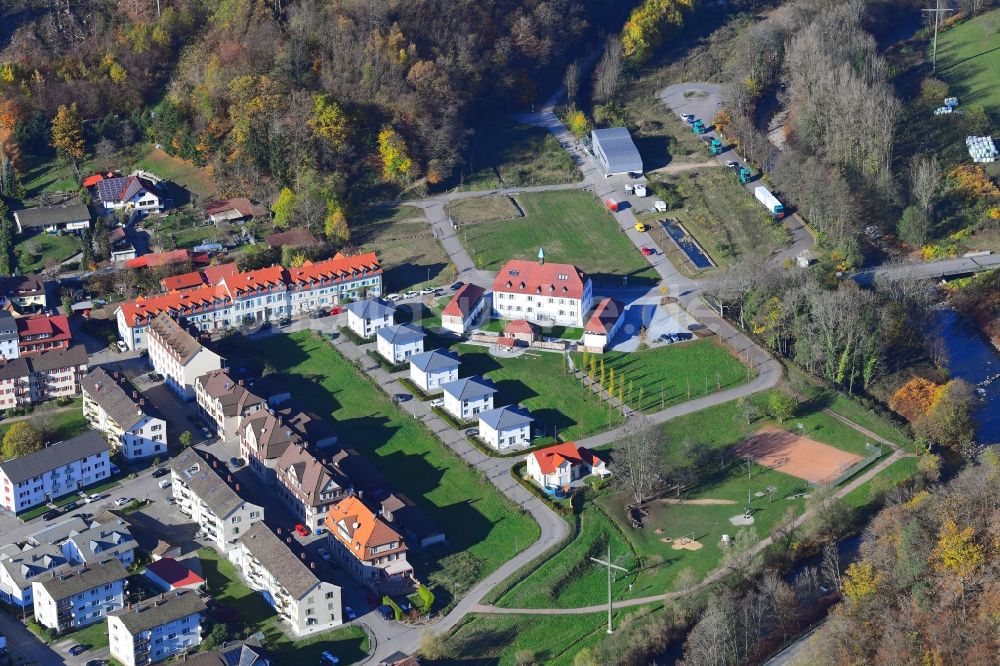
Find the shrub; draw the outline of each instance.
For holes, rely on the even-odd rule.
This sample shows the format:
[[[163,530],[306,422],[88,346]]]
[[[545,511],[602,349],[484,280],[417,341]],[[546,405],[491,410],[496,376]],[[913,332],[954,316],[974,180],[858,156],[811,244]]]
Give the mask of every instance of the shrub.
[[[382,599],[382,604],[390,607],[393,611],[394,618],[397,622],[401,621],[403,616],[403,612],[400,606],[393,600],[389,596],[385,595]]]
[[[795,416],[797,404],[794,398],[790,395],[782,391],[775,391],[770,394],[768,405],[768,412],[770,416],[781,423]]]
[[[417,588],[417,594],[421,601],[420,612],[425,615],[429,614],[433,606],[435,598],[432,592],[424,584],[419,584]]]

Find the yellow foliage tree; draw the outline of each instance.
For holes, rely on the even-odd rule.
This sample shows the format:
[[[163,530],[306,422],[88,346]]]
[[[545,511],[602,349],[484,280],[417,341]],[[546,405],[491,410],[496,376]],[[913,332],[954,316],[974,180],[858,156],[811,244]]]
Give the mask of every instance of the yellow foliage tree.
[[[52,122],[51,132],[52,136],[51,145],[57,152],[59,156],[72,162],[74,166],[85,157],[85,145],[82,130],[82,126],[75,101],[70,106],[60,105]]]
[[[332,202],[328,206],[328,212],[324,223],[325,233],[329,242],[333,244],[342,246],[350,241],[350,233],[345,213],[341,207]]]
[[[307,255],[303,252],[300,251],[293,254],[291,259],[289,267],[294,268],[303,266],[308,259]]]
[[[308,122],[318,136],[322,138],[333,148],[337,150],[342,148],[348,136],[348,118],[340,106],[330,95],[323,94],[314,96],[314,105],[313,112]]]
[[[296,203],[294,192],[289,188],[285,187],[280,191],[277,199],[271,208],[274,213],[273,223],[276,228],[282,229],[288,227],[294,214]]]
[[[116,84],[121,84],[125,82],[128,76],[125,68],[121,64],[117,63],[112,64],[109,70],[109,79]]]
[[[407,181],[412,177],[413,167],[412,159],[408,155],[407,147],[402,136],[392,128],[386,127],[378,135],[378,147],[383,166],[383,175],[387,180],[398,181]]]
[[[693,6],[693,0],[645,0],[642,4],[633,10],[623,28],[621,36],[624,56],[637,63],[645,61],[662,42],[665,33],[670,26],[680,26],[683,22],[683,12]]]
[[[959,531],[956,523],[949,518],[942,526],[937,544],[930,556],[930,562],[938,572],[952,574],[964,579],[972,575],[984,561],[985,552],[982,546],[975,542],[973,527],[967,527]]]
[[[928,413],[937,397],[941,387],[933,382],[922,377],[915,377],[907,382],[892,395],[889,401],[889,407],[912,423]]]
[[[873,565],[868,561],[850,563],[845,573],[843,584],[843,591],[846,597],[857,603],[875,594],[882,579],[882,574],[874,571]]]
[[[585,114],[579,110],[572,110],[567,117],[568,128],[575,136],[580,137],[584,136],[589,130],[590,124]]]

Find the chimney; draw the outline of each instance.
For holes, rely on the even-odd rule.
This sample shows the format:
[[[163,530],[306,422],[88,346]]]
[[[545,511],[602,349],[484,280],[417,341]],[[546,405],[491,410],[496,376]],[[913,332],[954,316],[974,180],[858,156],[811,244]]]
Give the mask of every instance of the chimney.
[[[241,484],[237,483],[235,485],[235,490],[237,493],[240,492],[240,485]]]
[[[243,387],[245,383],[244,379],[239,379],[238,382],[239,386],[242,387]]]
[[[290,537],[286,537],[286,542],[287,544],[291,544],[292,542],[292,538]]]
[[[277,534],[279,535],[283,534],[283,529],[284,528],[278,527],[276,529]]]
[[[301,552],[303,553],[300,553],[300,559],[305,562],[306,556],[305,552]]]
[[[213,459],[212,461],[212,465],[213,469],[218,469],[218,461],[217,459]]]
[[[314,562],[310,562],[310,569],[315,571],[316,567],[316,563],[313,561]]]
[[[228,473],[227,478],[227,482],[232,483],[233,479],[232,475]]]
[[[144,406],[144,398],[140,398],[139,401],[139,405],[140,407]]]
[[[138,398],[138,392],[133,390],[132,395],[133,400],[137,400]]]

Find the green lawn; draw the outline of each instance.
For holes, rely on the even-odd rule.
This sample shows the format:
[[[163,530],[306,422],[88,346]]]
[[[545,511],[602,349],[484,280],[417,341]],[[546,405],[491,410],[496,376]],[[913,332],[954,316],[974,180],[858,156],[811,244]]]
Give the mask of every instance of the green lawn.
[[[538,525],[527,515],[509,503],[487,479],[471,470],[420,423],[400,412],[390,399],[323,339],[309,332],[275,336],[256,343],[236,335],[227,339],[225,355],[232,363],[258,369],[267,361],[283,376],[301,407],[333,420],[342,444],[359,450],[399,489],[415,501],[448,533],[447,549],[412,550],[410,556],[421,579],[440,581],[449,589],[435,591],[443,606],[451,602],[449,597],[493,570],[539,537]],[[456,559],[464,558],[461,578],[456,581]],[[463,553],[457,558],[448,555]]]
[[[202,216],[193,212],[174,212],[153,222],[150,231],[153,242],[168,249],[189,248],[208,242],[216,242],[220,240],[222,235],[218,227],[213,224],[206,224]]]
[[[539,248],[544,248],[547,261],[573,263],[587,273],[598,277],[602,274],[656,280],[657,274],[592,194],[576,190],[522,194],[515,197],[526,215],[521,219],[468,225],[460,228],[459,235],[478,268],[497,271],[509,258],[536,259]]]
[[[608,378],[612,369],[615,373],[615,387],[624,387],[625,403],[644,411],[657,411],[693,398],[746,383],[754,376],[730,351],[714,338],[676,345],[666,346],[629,353],[613,352],[592,356],[595,366],[595,379],[599,380],[602,361]],[[582,354],[573,354],[577,367],[583,367]]]
[[[36,410],[27,420],[33,426],[43,432],[49,442],[63,441],[85,432],[88,428],[79,400],[63,411],[53,412],[41,409]],[[6,421],[0,422],[0,439],[5,434],[16,421]]]
[[[875,477],[867,481],[845,495],[842,501],[848,507],[857,509],[879,499],[879,493],[905,481],[917,473],[919,463],[917,457],[910,457],[895,461]]]
[[[468,199],[464,199],[448,204],[446,210],[453,222],[460,225],[499,220],[511,220],[522,217],[521,211],[510,196],[484,196]]]
[[[17,265],[20,273],[28,273],[37,271],[69,258],[80,251],[81,245],[79,238],[73,234],[57,235],[52,235],[44,233],[38,233],[27,237],[23,237],[15,244],[14,251],[17,257]]]
[[[962,105],[973,104],[982,105],[992,117],[994,123],[1000,122],[1000,47],[998,27],[1000,20],[1000,7],[941,32],[938,39],[938,75],[948,82],[954,95],[958,96]],[[927,58],[931,57],[930,47],[928,47]]]
[[[657,229],[656,219],[676,218],[717,265],[723,266],[747,254],[762,254],[766,256],[783,248],[787,242],[787,233],[779,223],[770,220],[766,212],[729,169],[706,168],[675,175],[654,174],[651,180],[674,185],[683,200],[682,207],[662,213],[638,216]],[[660,247],[676,265],[690,268],[685,255],[667,238],[654,235]]]
[[[201,198],[202,202],[214,196],[217,192],[210,167],[200,167],[176,157],[171,156],[161,150],[156,149],[153,144],[144,144],[138,148],[136,157],[135,168],[153,173],[163,180],[171,181]]]
[[[542,326],[541,330],[543,337],[559,338],[572,341],[579,340],[583,337],[584,329],[580,328],[561,326]],[[509,321],[501,319],[492,319],[490,322],[480,327],[480,330],[488,332],[502,333]]]
[[[369,648],[367,637],[363,629],[357,626],[346,626],[295,641],[288,638],[281,629],[277,614],[260,594],[256,593],[242,583],[235,568],[228,560],[209,548],[202,548],[198,553],[210,593],[219,603],[236,611],[244,625],[252,631],[262,631],[269,645],[276,647],[283,660],[293,660],[311,664],[319,663],[321,653],[327,650],[340,658],[343,664],[355,663],[365,658]]]
[[[548,352],[528,352],[515,358],[494,358],[485,347],[460,343],[455,348],[460,354],[462,376],[480,375],[489,378],[499,391],[494,397],[496,406],[519,404],[530,411],[533,418],[535,431],[551,436],[554,427],[566,440],[581,437],[605,430],[609,427],[609,408],[578,381],[565,373],[565,360],[561,354]],[[619,412],[610,411],[611,425],[617,424],[620,419]]]
[[[441,286],[453,281],[456,272],[446,253],[436,238],[421,209],[406,204],[366,208],[359,211],[350,219],[350,229],[353,243],[359,252],[376,251],[383,264],[385,292],[398,292],[427,285]]]
[[[550,132],[542,128],[516,123],[506,116],[501,119],[493,120],[478,128],[470,141],[471,157],[468,175],[464,176],[462,188],[474,190],[496,188],[502,183],[508,187],[566,183],[580,181],[581,175],[569,155]]]
[[[109,646],[108,626],[106,620],[102,620],[70,634],[63,636],[59,640],[70,640],[81,645],[85,646],[89,649],[98,649]]]
[[[537,663],[549,666],[571,666],[577,653],[583,649],[593,647],[606,636],[606,614],[596,614],[561,616],[470,615],[449,633],[447,642],[449,657],[440,659],[421,659],[421,663],[434,666],[514,666],[518,664],[517,654],[522,651],[531,651],[536,655]],[[633,608],[625,611],[615,611],[613,617],[616,626],[621,623],[623,617],[637,613]]]

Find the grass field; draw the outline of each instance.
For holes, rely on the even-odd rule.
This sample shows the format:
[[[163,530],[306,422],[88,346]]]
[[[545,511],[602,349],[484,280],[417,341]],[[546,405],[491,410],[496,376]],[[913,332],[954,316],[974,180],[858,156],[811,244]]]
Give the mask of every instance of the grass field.
[[[577,653],[596,644],[606,636],[606,614],[597,613],[584,615],[554,616],[470,615],[448,634],[449,658],[434,660],[422,659],[420,663],[435,666],[518,666],[518,652],[527,651],[534,653],[538,663],[548,666],[571,666]],[[612,616],[616,627],[626,615],[637,613],[633,608],[627,612],[615,611]]]
[[[276,646],[283,660],[293,660],[312,664],[319,663],[322,651],[329,651],[346,664],[358,662],[365,657],[369,648],[367,637],[363,629],[357,626],[346,626],[295,641],[290,640],[282,631],[276,613],[260,594],[254,592],[240,581],[237,571],[229,561],[210,548],[202,548],[198,553],[209,592],[221,605],[234,609],[242,621],[252,631],[262,631],[269,642]]]
[[[228,339],[226,359],[259,370],[262,363],[270,362],[299,400],[298,406],[333,420],[342,444],[361,451],[399,490],[415,500],[448,534],[448,549],[413,550],[409,554],[422,581],[431,576],[440,581],[452,574],[446,555],[464,551],[479,564],[463,583],[471,586],[475,577],[487,574],[538,538],[539,528],[533,520],[509,503],[489,481],[471,470],[420,423],[401,413],[391,400],[324,340],[308,331],[287,336],[273,336],[257,344],[235,335]],[[440,589],[437,598],[447,605],[448,593]]]
[[[448,214],[455,223],[460,225],[480,222],[500,220],[512,220],[522,217],[521,211],[510,196],[485,196],[468,199],[459,200],[449,204],[446,209]]]
[[[386,292],[399,291],[428,284],[438,286],[449,283],[455,276],[455,270],[443,248],[435,237],[422,211],[416,207],[405,205],[393,205],[368,208],[360,211],[351,222],[352,241],[360,252],[377,251],[383,265]]]
[[[571,158],[551,133],[541,128],[520,124],[504,117],[478,128],[470,141],[471,153],[470,172],[463,178],[462,189],[478,190],[498,187],[502,183],[508,187],[566,183],[580,180],[581,175]]]
[[[566,439],[577,438],[605,430],[609,427],[609,409],[577,381],[565,373],[565,362],[561,354],[538,352],[525,354],[515,358],[498,359],[490,355],[485,347],[463,344],[456,347],[460,354],[462,376],[481,375],[490,379],[499,391],[494,397],[496,407],[516,403],[528,409],[535,420],[533,430],[551,436],[554,428]],[[616,424],[620,419],[619,412],[610,411],[611,425]]]
[[[478,268],[496,271],[510,258],[535,259],[539,248],[544,248],[547,261],[572,263],[596,278],[609,275],[652,280],[657,280],[657,274],[614,222],[610,215],[590,193],[578,191],[557,191],[518,195],[517,200],[525,213],[525,219],[477,224],[461,228],[459,234]]]
[[[919,463],[916,457],[908,457],[894,462],[874,478],[864,483],[845,495],[842,501],[850,508],[856,509],[877,500],[880,492],[897,485],[910,478],[917,473]]]
[[[595,358],[595,377],[600,378],[600,365],[602,361],[608,374],[614,369],[616,386],[624,386],[626,404],[644,411],[656,411],[702,395],[746,383],[753,377],[745,366],[725,347],[715,339],[706,339],[673,346],[666,346],[629,353],[609,352]],[[574,354],[574,361],[578,367],[582,367],[582,354]]]
[[[151,231],[154,241],[162,244],[167,248],[191,248],[207,242],[217,242],[224,236],[214,224],[205,224],[202,216],[194,213],[184,213],[178,212],[156,219],[151,225]]]
[[[938,74],[951,86],[951,92],[959,97],[962,104],[978,104],[983,106],[990,115],[994,124],[1000,123],[1000,40],[1000,7],[959,24],[941,33],[938,39]],[[926,57],[931,57],[929,49]]]
[[[201,203],[217,194],[217,190],[209,167],[198,167],[193,164],[172,156],[150,144],[145,144],[139,148],[134,168],[150,172],[165,180],[170,181],[184,188],[202,199]]]
[[[106,620],[104,621],[99,621],[75,632],[63,636],[58,640],[71,640],[90,649],[99,649],[109,645],[108,625]]]
[[[781,225],[769,220],[764,210],[741,184],[730,170],[713,168],[696,170],[674,176],[655,174],[653,179],[674,185],[683,199],[683,207],[666,212],[639,216],[646,221],[673,218],[679,221],[687,231],[719,266],[723,266],[747,254],[761,254],[766,256],[783,248],[787,242],[787,233]],[[675,263],[686,264],[686,259],[670,241],[660,245]]]
[[[47,267],[49,263],[57,263],[69,258],[80,251],[81,243],[78,237],[72,234],[60,235],[54,235],[39,233],[22,239],[15,244],[14,251],[17,257],[17,265],[20,273],[28,273],[40,270]]]
[[[83,433],[89,428],[85,418],[79,400],[75,402],[63,411],[54,412],[38,409],[26,420],[32,425],[47,435],[48,441],[55,442],[62,441]],[[6,421],[0,422],[0,439],[16,421]]]

